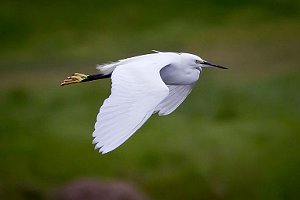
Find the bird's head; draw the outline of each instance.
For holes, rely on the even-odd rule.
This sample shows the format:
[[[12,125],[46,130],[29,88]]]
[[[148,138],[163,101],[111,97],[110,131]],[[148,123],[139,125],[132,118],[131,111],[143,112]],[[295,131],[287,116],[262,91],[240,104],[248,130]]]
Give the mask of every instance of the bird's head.
[[[203,69],[201,68],[208,67],[213,67],[223,69],[228,69],[228,68],[215,64],[209,62],[205,60],[204,60],[198,56],[192,54],[184,53],[181,55],[184,56],[189,65],[194,67],[201,71]]]

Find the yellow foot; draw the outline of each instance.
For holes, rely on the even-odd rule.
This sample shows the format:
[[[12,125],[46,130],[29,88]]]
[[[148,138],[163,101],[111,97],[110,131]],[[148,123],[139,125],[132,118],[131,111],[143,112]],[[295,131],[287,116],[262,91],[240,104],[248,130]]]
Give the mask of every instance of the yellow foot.
[[[71,76],[66,78],[61,84],[61,86],[72,84],[77,83],[83,82],[82,81],[87,78],[88,75],[83,74],[79,73],[75,73]]]

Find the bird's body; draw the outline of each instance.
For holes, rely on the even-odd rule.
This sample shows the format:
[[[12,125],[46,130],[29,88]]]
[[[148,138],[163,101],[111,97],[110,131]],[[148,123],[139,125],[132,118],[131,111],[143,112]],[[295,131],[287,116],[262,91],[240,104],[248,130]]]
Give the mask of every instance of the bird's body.
[[[99,111],[93,134],[95,147],[102,153],[106,153],[113,150],[119,146],[124,142],[141,127],[152,114],[158,112],[159,115],[167,115],[174,111],[185,99],[191,91],[195,83],[199,78],[203,66],[212,66],[222,68],[224,67],[206,62],[196,55],[185,53],[159,52],[124,59],[113,63],[98,66],[97,68],[101,74],[93,75],[75,74],[64,81],[62,85],[93,80],[105,77],[111,77],[112,81],[111,95],[104,102]]]
[[[146,68],[143,70],[149,70],[149,65],[151,65],[151,68],[162,69],[161,73],[161,77],[165,84],[172,85],[184,85],[191,84],[197,81],[199,77],[200,73],[200,69],[193,65],[196,63],[191,63],[191,65],[187,62],[190,57],[194,57],[194,61],[200,58],[199,57],[191,54],[184,53],[162,52],[158,52],[160,53],[155,53],[138,56],[125,59],[110,64],[98,65],[97,69],[99,70],[101,74],[107,75],[112,73],[116,67],[120,66],[124,67],[125,66],[131,66],[134,64],[138,65],[138,68]],[[187,67],[181,67],[185,65]]]

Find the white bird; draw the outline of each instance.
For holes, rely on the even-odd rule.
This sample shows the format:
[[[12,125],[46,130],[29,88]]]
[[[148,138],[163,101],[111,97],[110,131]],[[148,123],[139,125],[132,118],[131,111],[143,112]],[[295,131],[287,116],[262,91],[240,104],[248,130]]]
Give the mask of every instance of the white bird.
[[[153,113],[158,113],[159,116],[167,115],[174,111],[185,99],[191,91],[195,83],[199,78],[203,67],[215,67],[223,69],[227,68],[214,64],[208,62],[195,55],[186,53],[162,52],[154,51],[150,54],[142,55],[120,60],[109,64],[99,65],[96,68],[101,72],[98,74],[88,75],[76,73],[64,80],[61,85],[65,85],[90,81],[98,79],[111,78],[112,83],[110,96],[105,100],[99,111],[95,125],[95,129],[93,133],[95,148],[104,154],[113,150],[121,145],[143,125]]]

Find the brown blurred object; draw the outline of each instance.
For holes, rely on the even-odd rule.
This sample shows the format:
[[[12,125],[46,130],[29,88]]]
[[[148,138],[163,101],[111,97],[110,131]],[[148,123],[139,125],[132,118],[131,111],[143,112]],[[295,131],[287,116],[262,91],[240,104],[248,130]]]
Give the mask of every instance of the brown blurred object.
[[[116,181],[106,182],[88,179],[81,179],[74,181],[65,185],[58,189],[55,195],[55,199],[60,200],[148,200],[143,194],[139,192],[131,185],[129,183]]]

